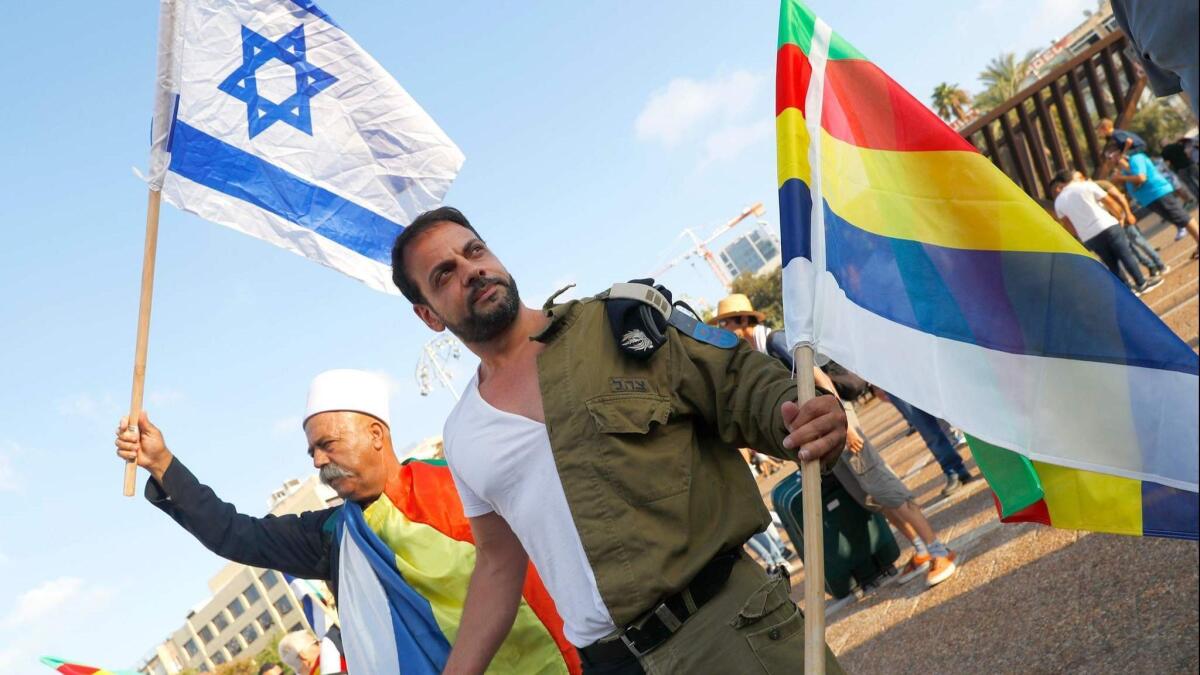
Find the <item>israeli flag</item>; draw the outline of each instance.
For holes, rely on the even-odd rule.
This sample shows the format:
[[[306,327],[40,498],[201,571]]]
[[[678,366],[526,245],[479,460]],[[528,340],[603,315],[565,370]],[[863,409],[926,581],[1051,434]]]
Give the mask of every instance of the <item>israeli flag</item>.
[[[149,182],[168,202],[181,209],[264,240],[349,275],[380,291],[397,293],[390,279],[390,247],[396,235],[419,213],[437,206],[463,163],[463,154],[413,98],[321,9],[307,0],[161,0],[158,69]]]

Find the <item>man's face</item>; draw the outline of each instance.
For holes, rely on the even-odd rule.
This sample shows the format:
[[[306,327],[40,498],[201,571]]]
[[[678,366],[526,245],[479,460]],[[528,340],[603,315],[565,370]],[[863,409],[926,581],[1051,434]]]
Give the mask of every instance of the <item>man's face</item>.
[[[318,663],[320,656],[320,647],[318,643],[315,642],[312,644],[299,654],[299,656],[302,662],[307,668],[311,669]]]
[[[365,503],[374,499],[382,493],[386,479],[384,452],[388,444],[388,428],[378,420],[368,415],[346,411],[321,412],[309,418],[304,425],[310,455],[322,481],[337,492],[342,499]]]
[[[520,310],[520,300],[515,281],[483,241],[468,229],[451,222],[443,222],[432,227],[407,246],[404,252],[405,269],[420,290],[425,302],[414,306],[414,311],[434,331],[448,329],[466,343],[486,342],[502,334],[515,320]]]
[[[1098,125],[1096,129],[1097,133],[1102,136],[1106,137],[1111,135],[1114,129],[1114,127],[1112,123],[1105,121],[1101,121]]]
[[[740,338],[747,341],[752,341],[755,329],[758,323],[755,316],[747,315],[741,315],[726,318],[718,322],[719,327],[729,330],[734,333]]]

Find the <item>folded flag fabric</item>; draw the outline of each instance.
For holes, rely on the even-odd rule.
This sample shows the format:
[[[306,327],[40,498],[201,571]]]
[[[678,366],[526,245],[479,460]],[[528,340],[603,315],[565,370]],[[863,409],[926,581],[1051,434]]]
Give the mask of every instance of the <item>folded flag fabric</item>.
[[[92,667],[74,663],[70,663],[61,659],[50,657],[41,657],[41,662],[45,665],[64,675],[140,675],[139,671],[123,670],[117,671]]]
[[[793,345],[806,343],[869,380],[969,432],[975,458],[998,495],[1002,516],[1041,520],[1060,527],[1197,538],[1200,363],[1196,354],[1041,208],[980,153],[797,0],[782,1],[777,60],[777,140],[786,329]]]
[[[446,464],[440,461],[407,461],[402,467],[398,479],[387,483],[385,494],[364,510],[354,503],[345,504],[340,532],[339,614],[346,659],[351,673],[440,673],[458,633],[468,582],[476,560],[472,535]],[[492,662],[488,672],[522,674],[581,673],[578,654],[562,634],[562,622],[534,567],[530,565],[514,626]]]
[[[176,207],[259,238],[344,273],[380,291],[397,293],[390,281],[390,247],[397,233],[419,213],[438,205],[462,164],[463,154],[408,93],[319,7],[307,0],[161,0],[158,66],[149,183]]]

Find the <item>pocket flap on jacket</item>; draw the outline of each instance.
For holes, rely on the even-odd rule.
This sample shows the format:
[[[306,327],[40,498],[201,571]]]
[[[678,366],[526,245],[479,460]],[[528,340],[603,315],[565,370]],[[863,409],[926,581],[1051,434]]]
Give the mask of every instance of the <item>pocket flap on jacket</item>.
[[[586,405],[600,432],[622,434],[648,434],[653,423],[666,424],[670,414],[670,402],[667,397],[648,394],[615,394],[596,397],[587,401]]]

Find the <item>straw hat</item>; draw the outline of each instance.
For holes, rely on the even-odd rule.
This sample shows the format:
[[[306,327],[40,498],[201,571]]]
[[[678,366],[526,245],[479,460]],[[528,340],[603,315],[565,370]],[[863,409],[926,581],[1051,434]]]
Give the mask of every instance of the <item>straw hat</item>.
[[[737,316],[754,316],[760,324],[766,318],[762,312],[755,311],[748,296],[738,293],[729,295],[718,303],[716,315],[708,322],[715,326],[722,320]]]

